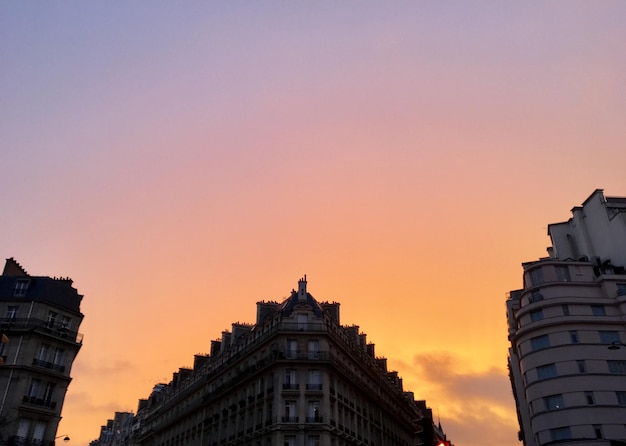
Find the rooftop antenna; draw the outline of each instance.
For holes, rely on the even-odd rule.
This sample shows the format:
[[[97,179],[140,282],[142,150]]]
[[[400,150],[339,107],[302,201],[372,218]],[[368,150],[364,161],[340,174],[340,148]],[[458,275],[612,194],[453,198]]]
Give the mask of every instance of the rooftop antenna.
[[[442,430],[441,422],[440,420],[439,409],[437,406],[437,412],[438,426],[439,430]]]

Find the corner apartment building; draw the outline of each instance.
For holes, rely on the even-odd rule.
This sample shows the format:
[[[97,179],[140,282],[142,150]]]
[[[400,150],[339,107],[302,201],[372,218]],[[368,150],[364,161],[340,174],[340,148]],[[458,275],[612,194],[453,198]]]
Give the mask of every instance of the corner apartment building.
[[[131,430],[134,423],[134,414],[131,412],[115,412],[113,419],[109,419],[105,425],[101,426],[100,434],[97,440],[90,442],[90,446],[126,446],[130,444],[129,439],[131,434]]]
[[[77,332],[83,318],[80,308],[82,297],[72,285],[72,279],[31,276],[11,257],[6,262],[0,281],[0,329],[9,341],[2,345],[0,371],[0,444],[11,446],[46,446],[54,444],[65,396],[71,380],[70,373],[73,362],[82,344],[82,335]]]
[[[233,323],[231,331],[224,331],[218,340],[212,341],[210,355],[196,355],[192,369],[183,368],[174,373],[171,383],[157,385],[148,399],[140,400],[134,426],[125,442],[137,446],[216,446],[231,445],[254,446],[344,446],[350,445],[395,446],[434,445],[435,439],[446,437],[433,423],[432,414],[424,401],[415,401],[412,393],[403,390],[402,381],[397,372],[387,370],[386,358],[376,357],[374,347],[358,327],[340,325],[339,303],[319,302],[307,291],[306,277],[298,281],[298,289],[282,302],[258,302],[256,324]],[[102,438],[92,443],[102,446],[108,443]]]
[[[626,197],[605,197],[602,190],[596,190],[580,206],[572,208],[572,217],[567,221],[548,225],[548,231],[552,244],[548,249],[549,256],[523,264],[523,289],[511,291],[507,300],[508,335],[510,340],[509,359],[510,376],[517,407],[520,429],[520,440],[527,446],[565,445],[590,446],[626,445],[626,323]]]

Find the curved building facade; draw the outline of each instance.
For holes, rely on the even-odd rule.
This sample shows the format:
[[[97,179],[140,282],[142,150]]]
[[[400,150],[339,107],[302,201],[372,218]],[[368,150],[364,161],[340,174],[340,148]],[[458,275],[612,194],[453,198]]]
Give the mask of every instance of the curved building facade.
[[[579,207],[573,209],[573,218],[566,222],[549,225],[548,232],[552,241],[548,257],[524,264],[523,289],[512,291],[507,301],[507,311],[510,346],[509,369],[520,422],[520,439],[527,446],[542,446],[554,444],[597,445],[626,445],[626,323],[626,198],[605,198],[601,190],[597,190]]]

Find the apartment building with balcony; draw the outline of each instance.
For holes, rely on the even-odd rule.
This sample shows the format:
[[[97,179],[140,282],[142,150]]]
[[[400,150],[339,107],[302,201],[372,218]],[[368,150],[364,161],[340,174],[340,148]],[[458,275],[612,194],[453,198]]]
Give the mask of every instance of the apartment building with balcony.
[[[580,206],[572,209],[573,216],[568,221],[548,225],[548,231],[552,244],[548,249],[549,256],[523,264],[523,288],[510,292],[507,301],[508,336],[511,344],[509,351],[509,370],[520,423],[520,440],[527,446],[565,445],[590,446],[626,445],[626,312],[626,197],[605,197],[602,190],[597,190]]]
[[[82,297],[73,286],[70,278],[55,278],[29,275],[13,258],[8,258],[0,279],[0,330],[9,340],[1,346],[0,383],[0,444],[11,446],[48,446],[54,442],[66,393],[71,380],[70,372],[74,360],[82,344],[82,335],[77,332],[83,318],[80,308]]]
[[[134,414],[131,412],[115,412],[114,418],[107,420],[107,424],[101,426],[99,438],[91,442],[90,441],[90,446],[128,446],[132,428],[134,423]]]
[[[282,302],[258,302],[256,324],[233,323],[232,330],[224,331],[219,339],[212,341],[209,355],[195,355],[193,368],[182,368],[175,372],[170,383],[156,385],[149,398],[140,400],[128,444],[138,446],[214,446],[231,445],[254,446],[345,446],[349,445],[396,446],[432,445],[444,433],[434,426],[431,412],[424,401],[416,401],[412,393],[404,390],[398,373],[387,369],[386,359],[375,355],[374,346],[356,326],[341,326],[340,321],[340,303],[318,302],[307,290],[306,276],[298,282],[298,289]]]

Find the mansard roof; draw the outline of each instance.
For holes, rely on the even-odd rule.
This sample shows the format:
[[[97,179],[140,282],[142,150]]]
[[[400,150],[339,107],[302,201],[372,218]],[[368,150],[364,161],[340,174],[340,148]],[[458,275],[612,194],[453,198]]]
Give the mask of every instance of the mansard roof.
[[[16,262],[13,258],[8,258],[3,273],[0,277],[0,300],[7,301],[25,300],[26,301],[44,301],[48,303],[73,312],[80,313],[80,304],[83,298],[72,285],[73,281],[69,278],[53,278],[45,276],[32,276],[28,274],[20,264]],[[26,282],[18,296],[15,292],[18,282]]]
[[[289,317],[295,309],[301,308],[304,309],[311,309],[314,313],[316,317],[322,317],[323,311],[320,305],[314,297],[304,289],[304,293],[302,293],[292,290],[291,294],[279,307],[278,311],[281,312],[283,317]]]

